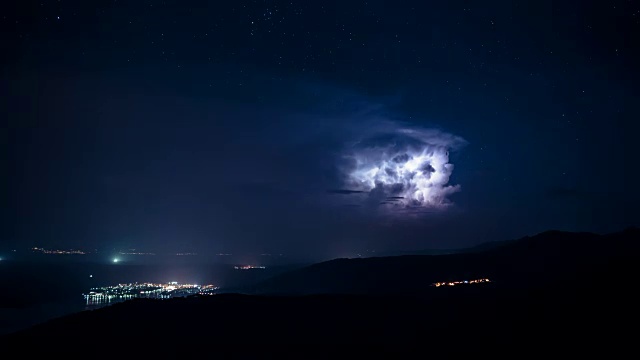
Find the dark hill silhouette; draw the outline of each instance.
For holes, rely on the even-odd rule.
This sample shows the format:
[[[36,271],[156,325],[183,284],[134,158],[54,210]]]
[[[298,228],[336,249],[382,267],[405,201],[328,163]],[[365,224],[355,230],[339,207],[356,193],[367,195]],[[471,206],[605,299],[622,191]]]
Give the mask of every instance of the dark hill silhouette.
[[[328,345],[347,344],[360,356],[381,355],[381,349],[396,351],[418,350],[427,354],[449,355],[462,353],[524,357],[534,354],[618,356],[634,347],[636,334],[626,328],[637,323],[638,235],[638,229],[630,229],[620,233],[605,235],[548,232],[475,252],[442,256],[411,256],[329,261],[278,277],[262,286],[270,286],[282,293],[284,288],[293,293],[298,285],[303,288],[299,293],[327,291],[335,294],[296,296],[272,296],[229,294],[168,300],[135,300],[93,311],[88,311],[54,320],[1,339],[3,350],[18,348],[23,355],[45,349],[51,354],[57,350],[67,353],[73,349],[115,351],[117,346],[142,347],[143,353],[162,353],[168,348],[196,350],[199,354],[252,349],[264,357],[274,350],[292,349],[289,344],[311,344],[300,357],[309,358]],[[434,281],[486,275],[497,280],[493,283],[436,288],[428,285]]]
[[[425,292],[431,283],[442,281],[450,281],[479,278],[488,278],[503,286],[516,287],[563,280],[582,271],[593,270],[612,261],[629,261],[637,257],[640,246],[640,229],[631,228],[622,232],[604,235],[555,231],[550,231],[516,240],[486,244],[461,253],[445,255],[414,255],[333,260],[313,265],[277,276],[246,290],[250,292],[261,294],[308,294],[331,293],[354,294],[380,293],[391,294],[412,294]]]

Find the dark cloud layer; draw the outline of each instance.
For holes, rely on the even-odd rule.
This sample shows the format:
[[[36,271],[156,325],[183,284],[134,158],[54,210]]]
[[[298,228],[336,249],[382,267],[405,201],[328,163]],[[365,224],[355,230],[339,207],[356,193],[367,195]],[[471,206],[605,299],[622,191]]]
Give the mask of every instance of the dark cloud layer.
[[[365,191],[355,190],[339,189],[335,189],[333,190],[328,190],[328,193],[335,194],[340,194],[344,195],[357,194],[365,193]]]

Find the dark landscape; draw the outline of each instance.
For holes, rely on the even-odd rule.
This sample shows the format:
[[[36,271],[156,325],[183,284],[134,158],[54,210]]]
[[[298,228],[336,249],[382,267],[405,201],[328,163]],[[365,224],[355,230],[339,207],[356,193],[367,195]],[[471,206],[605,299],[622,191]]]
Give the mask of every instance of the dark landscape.
[[[637,321],[637,297],[635,289],[639,273],[640,229],[631,228],[622,232],[605,235],[551,231],[538,235],[452,255],[410,256],[358,259],[339,259],[314,265],[280,275],[250,287],[246,293],[224,293],[212,296],[197,296],[168,300],[150,300],[138,299],[100,309],[63,317],[5,337],[5,345],[72,340],[78,344],[99,346],[106,338],[111,342],[134,342],[142,337],[183,346],[205,343],[218,349],[231,349],[240,344],[260,344],[278,346],[289,344],[348,345],[366,355],[369,350],[358,346],[380,346],[391,351],[414,349],[434,354],[505,354],[514,353],[541,354],[560,351],[572,355],[590,354],[595,350],[611,355],[634,349],[635,335],[625,330]],[[490,278],[489,283],[436,287],[430,285],[434,282],[481,278]]]

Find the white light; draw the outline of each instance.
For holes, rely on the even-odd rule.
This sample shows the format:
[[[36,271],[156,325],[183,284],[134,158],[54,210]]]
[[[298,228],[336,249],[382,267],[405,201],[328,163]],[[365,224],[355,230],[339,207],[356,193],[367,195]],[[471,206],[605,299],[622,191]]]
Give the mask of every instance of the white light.
[[[115,258],[113,260],[114,263],[118,263],[119,261],[119,259]]]

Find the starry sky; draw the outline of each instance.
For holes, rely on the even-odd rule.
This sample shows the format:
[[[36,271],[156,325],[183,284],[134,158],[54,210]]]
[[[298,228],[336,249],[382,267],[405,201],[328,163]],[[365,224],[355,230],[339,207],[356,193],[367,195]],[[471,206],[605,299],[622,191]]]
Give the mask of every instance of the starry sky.
[[[125,247],[163,251],[278,253],[317,259],[363,252],[461,248],[489,241],[516,238],[551,229],[608,232],[638,224],[639,174],[637,160],[640,49],[633,33],[640,33],[640,3],[631,1],[342,1],[101,1],[16,1],[1,14],[2,42],[0,101],[6,148],[1,242],[4,247],[112,248]]]

